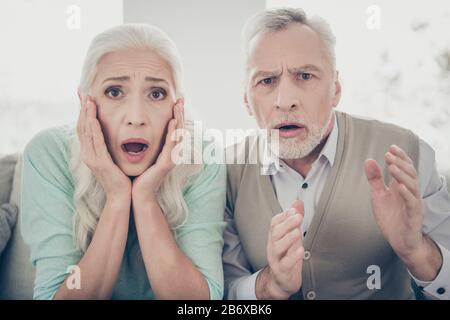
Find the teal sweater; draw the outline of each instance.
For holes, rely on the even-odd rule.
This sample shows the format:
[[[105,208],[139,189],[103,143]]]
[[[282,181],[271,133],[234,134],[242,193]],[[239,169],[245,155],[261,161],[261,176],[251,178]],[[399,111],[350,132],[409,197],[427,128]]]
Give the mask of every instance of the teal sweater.
[[[78,264],[83,254],[75,245],[73,230],[73,217],[75,208],[73,203],[74,187],[73,178],[69,170],[70,147],[75,135],[74,127],[63,126],[43,131],[36,135],[25,148],[22,187],[21,212],[22,236],[31,249],[31,260],[36,269],[34,292],[34,299],[52,299],[70,272],[69,267]],[[184,198],[189,209],[188,221],[177,230],[175,235],[178,246],[192,261],[208,282],[211,299],[221,299],[223,295],[223,274],[221,257],[223,244],[224,217],[226,180],[226,170],[224,165],[204,164],[201,172],[189,179],[183,191]],[[112,297],[114,299],[153,299],[154,295],[150,286],[141,254],[134,223],[130,221],[129,233],[121,267]]]

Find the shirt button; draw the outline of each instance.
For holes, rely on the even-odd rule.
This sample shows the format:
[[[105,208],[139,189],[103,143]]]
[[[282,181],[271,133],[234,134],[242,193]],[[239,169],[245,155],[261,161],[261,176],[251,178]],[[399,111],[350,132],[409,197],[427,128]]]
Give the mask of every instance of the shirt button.
[[[306,183],[303,183],[302,187],[303,189],[307,189],[308,187],[308,183],[304,182]]]
[[[316,297],[316,293],[313,291],[309,291],[306,296],[307,296],[307,299],[310,300],[314,300]]]
[[[444,294],[446,292],[445,288],[441,287],[437,289],[437,293],[440,295]]]
[[[305,251],[304,254],[304,258],[302,258],[306,261],[310,259],[311,258],[311,254],[310,251]]]

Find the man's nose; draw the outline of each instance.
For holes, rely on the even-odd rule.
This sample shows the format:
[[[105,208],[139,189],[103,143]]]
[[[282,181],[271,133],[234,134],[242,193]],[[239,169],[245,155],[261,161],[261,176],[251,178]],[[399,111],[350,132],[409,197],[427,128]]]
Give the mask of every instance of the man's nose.
[[[139,99],[133,99],[130,103],[128,107],[127,109],[126,107],[126,117],[125,115],[126,123],[127,125],[138,126],[143,126],[147,124],[148,123],[147,119],[147,115],[145,112],[145,107],[144,102]]]
[[[276,93],[275,107],[280,110],[285,112],[295,110],[299,105],[299,95],[298,88],[294,85],[290,83],[290,79],[280,79],[279,87],[278,85]]]

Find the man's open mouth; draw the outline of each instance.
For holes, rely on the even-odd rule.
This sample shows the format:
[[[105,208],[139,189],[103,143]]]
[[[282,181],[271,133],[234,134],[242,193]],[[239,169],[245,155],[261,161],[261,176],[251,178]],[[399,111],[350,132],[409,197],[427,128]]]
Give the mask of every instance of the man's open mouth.
[[[304,126],[298,123],[280,123],[274,127],[274,129],[278,129],[283,131],[287,131],[300,129],[304,128]]]
[[[299,123],[295,122],[282,122],[275,126],[274,129],[278,129],[279,131],[279,136],[286,139],[293,138],[298,136],[302,133],[303,133],[306,128],[305,126]]]

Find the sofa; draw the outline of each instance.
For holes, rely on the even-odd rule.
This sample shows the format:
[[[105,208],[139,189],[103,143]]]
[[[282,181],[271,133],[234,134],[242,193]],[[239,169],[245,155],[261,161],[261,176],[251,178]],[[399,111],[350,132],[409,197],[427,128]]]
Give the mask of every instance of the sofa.
[[[35,272],[30,261],[30,253],[21,236],[20,227],[20,220],[18,216],[20,204],[20,193],[21,171],[22,162],[20,154],[15,154],[0,157],[0,259],[0,299],[32,299],[33,293],[34,276]]]
[[[30,261],[30,254],[29,249],[22,239],[20,229],[20,219],[18,218],[20,205],[20,189],[22,160],[20,154],[11,154],[13,155],[0,156],[0,300],[5,299],[32,299],[35,271]],[[450,177],[447,177],[448,187],[450,191]],[[417,297],[420,298],[420,293],[416,291]]]

